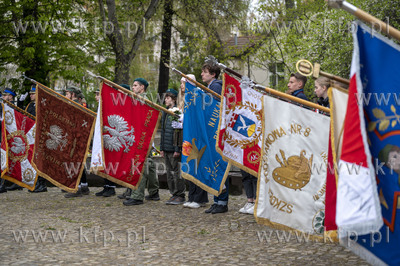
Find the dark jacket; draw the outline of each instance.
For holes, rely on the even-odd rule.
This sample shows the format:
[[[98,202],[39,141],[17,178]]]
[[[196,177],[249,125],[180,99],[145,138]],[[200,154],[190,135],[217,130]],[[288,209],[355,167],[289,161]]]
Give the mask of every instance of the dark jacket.
[[[170,152],[181,152],[179,147],[178,146],[174,146],[174,129],[171,124],[172,124],[172,117],[168,114],[164,112],[163,111],[161,122],[161,140],[160,149],[161,151]]]
[[[328,108],[330,108],[329,97],[327,97],[324,99],[321,97],[320,97],[317,102],[318,102],[318,104]]]
[[[36,106],[34,101],[32,102],[30,102],[26,108],[25,111],[30,114],[34,116],[36,116]]]
[[[221,95],[222,89],[222,81],[220,80],[213,80],[209,85],[208,87],[215,92],[220,95]]]
[[[309,101],[308,100],[308,99],[304,93],[304,90],[302,89],[301,89],[294,91],[292,94],[292,95],[301,99]]]

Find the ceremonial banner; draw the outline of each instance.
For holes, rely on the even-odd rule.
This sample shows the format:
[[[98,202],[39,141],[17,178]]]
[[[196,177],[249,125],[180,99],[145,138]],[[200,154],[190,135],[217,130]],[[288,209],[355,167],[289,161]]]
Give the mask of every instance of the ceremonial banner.
[[[90,168],[92,172],[93,171],[97,173],[100,170],[104,170],[103,151],[103,147],[101,131],[101,109],[100,102],[99,102],[96,119],[93,140],[92,152]]]
[[[33,162],[37,169],[40,176],[45,178],[55,185],[69,192],[77,192],[82,173],[85,169],[84,168],[92,134],[94,129],[95,115],[93,112],[38,83],[36,95],[36,135],[35,139],[36,145]]]
[[[225,160],[229,160],[232,164],[248,172],[254,176],[258,176],[258,171],[261,158],[262,126],[262,94],[251,88],[251,80],[244,76],[241,83],[234,78],[225,73],[223,76],[223,87],[222,94],[223,96],[220,116],[216,150],[220,153]]]
[[[264,128],[262,156],[255,213],[257,222],[281,229],[302,231],[316,238],[323,237],[324,233],[325,199],[327,160],[329,128],[329,117],[287,102],[264,95]]]
[[[4,108],[2,103],[0,103],[0,109],[1,107],[0,113],[1,133],[0,131],[1,139],[1,144],[0,148],[1,152],[1,177],[5,174],[8,169],[8,156],[7,152],[8,150],[6,136],[5,122],[3,118],[4,116]]]
[[[152,107],[133,98],[113,88],[104,82],[101,87],[100,112],[101,120],[95,131],[96,133],[94,138],[91,168],[99,175],[123,186],[133,189],[137,188],[145,171],[149,171],[144,166],[148,155],[151,149],[161,113]]]
[[[3,176],[3,178],[31,190],[34,190],[37,177],[36,169],[31,165],[34,150],[35,138],[35,121],[27,116],[15,110],[8,105],[4,103],[4,118],[8,150],[8,171]]]
[[[348,91],[344,89],[331,87],[328,91],[330,106],[331,125],[328,159],[327,184],[326,193],[325,220],[325,227],[326,231],[337,230],[336,219],[337,180],[338,176],[337,170],[337,166],[340,156],[343,136],[344,120],[346,111],[348,95]]]
[[[217,135],[219,120],[220,102],[208,94],[197,88],[188,82],[186,83],[184,114],[182,156],[181,160],[182,164],[182,176],[186,179],[191,181],[213,195],[217,196],[222,193],[226,179],[229,173],[230,165],[224,161],[220,154],[215,150],[216,146]]]
[[[353,33],[354,47],[350,86],[343,140],[341,159],[344,163],[358,166],[359,172],[351,174],[340,170],[338,189],[337,221],[341,243],[374,265],[379,264],[400,265],[400,219],[399,215],[400,203],[400,89],[400,46],[382,36],[358,21],[357,31]]]

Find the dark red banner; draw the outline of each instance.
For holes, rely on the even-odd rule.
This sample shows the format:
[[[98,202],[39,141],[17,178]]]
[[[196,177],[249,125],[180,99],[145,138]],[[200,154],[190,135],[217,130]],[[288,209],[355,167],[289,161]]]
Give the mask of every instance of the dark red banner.
[[[39,174],[57,186],[69,192],[77,192],[79,184],[86,160],[92,134],[94,129],[95,113],[51,90],[43,86],[38,84],[36,96],[37,97],[36,112],[36,133],[35,144],[36,142],[35,154],[33,162],[36,166]]]

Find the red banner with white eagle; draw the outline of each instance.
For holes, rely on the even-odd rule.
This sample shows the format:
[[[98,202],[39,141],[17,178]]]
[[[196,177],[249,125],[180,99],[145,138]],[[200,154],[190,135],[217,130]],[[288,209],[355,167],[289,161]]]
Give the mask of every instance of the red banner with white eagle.
[[[149,152],[150,152],[160,115],[159,111],[148,105],[135,99],[103,82],[101,90],[100,111],[101,122],[95,132],[93,147],[92,167],[97,166],[97,174],[116,183],[129,188],[136,189],[140,181],[142,176],[146,170],[144,164]],[[98,160],[95,163],[93,159]]]
[[[34,150],[35,138],[35,121],[31,118],[12,108],[8,104],[4,104],[4,120],[8,150],[8,171],[3,176],[3,178],[31,190],[34,190],[37,174],[32,164],[32,159]],[[3,153],[2,155],[2,161],[3,159]]]
[[[36,122],[37,129],[35,154],[33,162],[37,169],[39,174],[55,185],[69,192],[76,192],[83,172],[90,144],[92,133],[94,129],[95,113],[72,101],[42,85],[38,83],[36,97]]]
[[[223,77],[224,84],[222,94],[224,96],[221,105],[220,120],[216,149],[222,156],[225,160],[229,160],[232,164],[246,171],[257,177],[261,158],[262,126],[262,94],[252,88],[252,82],[247,77],[243,77],[241,82],[225,73]]]
[[[5,174],[8,168],[8,158],[7,149],[8,151],[6,137],[5,120],[3,119],[4,115],[4,108],[2,103],[0,103],[0,122],[1,127],[0,131],[1,139],[1,144],[0,148],[1,152],[1,177]]]

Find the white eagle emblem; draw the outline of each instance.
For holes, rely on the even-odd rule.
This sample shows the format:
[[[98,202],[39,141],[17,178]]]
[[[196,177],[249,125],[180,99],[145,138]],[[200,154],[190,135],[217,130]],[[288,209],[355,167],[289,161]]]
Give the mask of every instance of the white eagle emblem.
[[[13,153],[16,154],[24,153],[26,149],[26,146],[22,139],[18,137],[15,137],[13,140],[12,144],[11,142],[12,147],[10,148]]]
[[[108,132],[109,134],[103,134],[104,146],[109,151],[115,151],[119,152],[121,148],[125,147],[124,152],[129,152],[129,147],[131,147],[135,141],[135,136],[133,135],[134,131],[133,127],[129,130],[128,123],[124,119],[124,118],[118,115],[112,115],[108,116],[108,126],[104,126],[104,132]]]
[[[67,132],[63,137],[63,131],[60,127],[56,125],[52,125],[51,127],[50,125],[50,132],[46,132],[47,135],[50,136],[50,139],[46,140],[46,147],[51,150],[56,150],[60,145],[60,151],[63,151],[63,149],[67,144],[68,140],[65,138],[69,135],[68,134]]]

